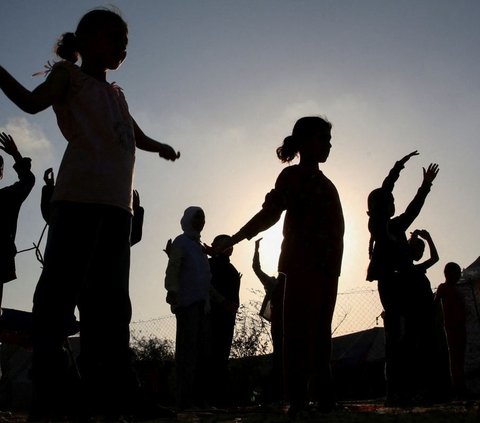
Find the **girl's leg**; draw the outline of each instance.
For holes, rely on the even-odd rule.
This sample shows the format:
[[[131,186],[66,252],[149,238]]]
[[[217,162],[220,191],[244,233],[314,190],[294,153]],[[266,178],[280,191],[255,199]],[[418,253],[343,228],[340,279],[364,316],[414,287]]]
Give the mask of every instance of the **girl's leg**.
[[[92,401],[96,412],[108,414],[130,412],[136,391],[136,380],[131,361],[129,324],[131,319],[131,304],[129,296],[130,238],[131,215],[122,209],[106,206],[97,206],[99,218],[96,225],[94,250],[92,261],[82,287],[79,301],[81,332],[81,367],[86,391],[94,395]]]
[[[68,379],[68,358],[63,347],[75,319],[74,312],[80,288],[92,258],[94,232],[91,211],[80,205],[72,203],[53,206],[44,260],[44,267],[35,291],[33,301],[33,326],[32,341],[33,345],[32,372],[34,395],[33,413],[48,414],[61,413],[62,409],[72,408],[70,399],[77,397],[71,386],[65,386]]]

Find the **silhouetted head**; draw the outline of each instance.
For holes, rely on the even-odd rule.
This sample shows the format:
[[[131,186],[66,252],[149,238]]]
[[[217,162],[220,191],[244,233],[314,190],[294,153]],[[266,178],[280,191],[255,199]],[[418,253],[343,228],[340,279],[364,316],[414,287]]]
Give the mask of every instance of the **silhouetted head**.
[[[377,188],[370,193],[367,200],[368,210],[368,215],[371,217],[376,218],[380,217],[389,218],[393,216],[395,212],[394,198],[391,192],[382,188]]]
[[[205,223],[205,215],[203,209],[199,207],[195,206],[191,206],[186,209],[181,219],[181,225],[182,229],[186,235],[196,238],[200,238],[200,234],[204,227]]]
[[[85,14],[79,22],[75,33],[68,32],[63,34],[58,41],[56,47],[55,51],[58,56],[73,63],[77,62],[80,56],[83,61],[87,59],[98,63],[106,69],[116,70],[126,58],[126,49],[128,41],[128,26],[118,12],[109,9],[95,9]]]
[[[326,162],[331,148],[331,131],[332,125],[327,120],[317,116],[307,116],[299,119],[295,124],[291,134],[284,139],[282,146],[278,147],[276,151],[279,159],[283,162],[290,162],[299,155],[303,158],[320,163]]]
[[[444,271],[445,279],[446,283],[451,284],[455,284],[460,280],[461,274],[461,269],[459,265],[454,262],[450,262],[445,265]]]
[[[409,238],[409,244],[411,255],[413,260],[416,261],[420,260],[423,256],[425,248],[425,242],[421,239],[415,235]]]
[[[0,181],[3,177],[4,165],[4,161],[2,156],[0,154]]]
[[[231,236],[224,234],[220,234],[222,235],[217,235],[214,239],[212,243],[212,248],[216,251],[223,241],[231,239]],[[217,254],[223,256],[230,257],[233,252],[233,246],[223,251],[221,251]]]

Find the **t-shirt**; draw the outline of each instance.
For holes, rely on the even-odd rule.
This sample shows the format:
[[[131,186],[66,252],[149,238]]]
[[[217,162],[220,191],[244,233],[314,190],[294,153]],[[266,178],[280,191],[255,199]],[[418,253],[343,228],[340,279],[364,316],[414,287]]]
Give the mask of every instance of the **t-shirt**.
[[[64,98],[54,103],[53,107],[60,130],[68,142],[59,170],[55,190],[52,201],[67,201],[110,205],[122,208],[132,213],[132,186],[135,157],[135,142],[133,121],[129,112],[127,103],[120,87],[113,83],[98,80],[82,72],[78,66],[66,61],[60,61],[53,66],[52,73],[61,68],[68,71],[70,78],[68,90]]]

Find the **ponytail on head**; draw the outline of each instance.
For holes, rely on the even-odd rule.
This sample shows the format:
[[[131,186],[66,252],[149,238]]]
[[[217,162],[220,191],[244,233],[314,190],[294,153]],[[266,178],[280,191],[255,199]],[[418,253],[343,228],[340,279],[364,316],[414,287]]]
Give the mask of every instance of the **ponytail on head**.
[[[55,52],[59,57],[72,63],[76,63],[82,55],[82,49],[86,41],[96,36],[97,32],[110,23],[115,23],[123,26],[128,33],[128,28],[127,24],[123,19],[118,9],[114,8],[97,8],[86,13],[80,20],[77,26],[75,33],[67,32],[62,35],[56,43]]]
[[[332,127],[331,123],[328,120],[318,116],[306,116],[297,120],[292,131],[292,135],[287,136],[284,140],[282,146],[278,147],[276,151],[278,157],[283,163],[290,162],[298,155],[303,139],[312,135],[318,132],[326,131],[330,131]]]
[[[276,152],[277,156],[283,163],[287,162],[291,162],[298,154],[299,149],[298,140],[292,135],[288,135],[284,140],[281,146],[277,148]]]
[[[75,34],[71,32],[67,32],[62,35],[57,42],[55,50],[56,55],[63,59],[68,61],[72,63],[76,63],[78,61],[79,57],[77,38]]]

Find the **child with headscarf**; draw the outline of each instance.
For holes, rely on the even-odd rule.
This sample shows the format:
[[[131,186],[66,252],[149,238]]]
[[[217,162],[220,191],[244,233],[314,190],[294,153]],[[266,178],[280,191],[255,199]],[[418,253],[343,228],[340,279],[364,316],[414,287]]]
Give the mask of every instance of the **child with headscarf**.
[[[209,295],[211,276],[208,259],[200,241],[200,234],[205,224],[205,214],[200,207],[193,206],[186,209],[181,220],[181,225],[183,233],[175,238],[169,249],[169,259],[166,271],[165,282],[165,287],[167,291],[167,301],[176,317],[176,340],[175,355],[177,386],[177,409],[192,409],[203,405],[204,401],[202,385],[206,382],[201,372],[206,368],[207,352],[207,339],[208,327],[207,314],[210,308]]]

